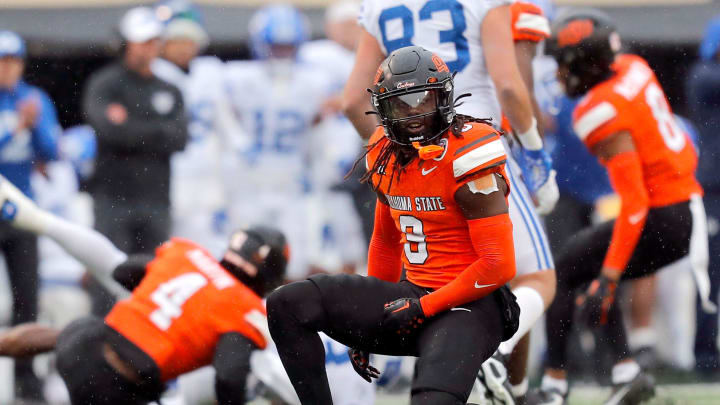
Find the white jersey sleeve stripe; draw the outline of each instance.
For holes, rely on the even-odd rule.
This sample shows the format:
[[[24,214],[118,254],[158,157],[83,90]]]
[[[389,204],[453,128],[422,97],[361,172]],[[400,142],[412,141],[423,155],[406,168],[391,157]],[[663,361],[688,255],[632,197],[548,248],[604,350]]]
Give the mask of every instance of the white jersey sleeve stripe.
[[[573,128],[577,135],[583,140],[590,134],[598,128],[617,116],[617,112],[614,106],[608,102],[603,102],[588,111],[574,123]]]
[[[453,162],[453,173],[455,178],[459,178],[476,168],[480,167],[493,160],[501,157],[505,155],[505,150],[500,139],[497,139],[493,141],[476,148],[469,152],[457,158]]]
[[[548,19],[545,17],[540,15],[528,13],[520,13],[517,21],[515,24],[515,28],[519,30],[528,30],[537,31],[549,37],[551,33]]]

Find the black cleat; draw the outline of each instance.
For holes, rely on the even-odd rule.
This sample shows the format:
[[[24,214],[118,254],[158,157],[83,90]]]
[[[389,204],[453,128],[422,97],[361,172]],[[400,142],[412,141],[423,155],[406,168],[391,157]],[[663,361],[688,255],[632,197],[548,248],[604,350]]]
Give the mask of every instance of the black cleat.
[[[506,357],[497,352],[493,356],[485,361],[482,365],[477,377],[477,379],[486,389],[486,396],[491,400],[493,404],[512,405],[519,405],[512,393],[511,386],[508,376],[506,365]]]
[[[641,371],[634,379],[626,383],[620,384],[613,384],[613,388],[611,396],[604,402],[604,405],[637,405],[655,396],[655,385],[653,377]]]

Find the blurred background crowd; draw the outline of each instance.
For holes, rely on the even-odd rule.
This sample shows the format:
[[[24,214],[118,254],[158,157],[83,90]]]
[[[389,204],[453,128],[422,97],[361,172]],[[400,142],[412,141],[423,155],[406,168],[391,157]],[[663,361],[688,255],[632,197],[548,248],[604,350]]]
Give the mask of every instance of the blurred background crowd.
[[[0,173],[44,208],[73,221],[95,227],[127,253],[150,253],[171,235],[192,239],[219,256],[232,229],[248,224],[271,223],[286,232],[292,253],[287,278],[298,281],[314,273],[363,272],[375,196],[356,181],[364,167],[351,170],[364,145],[341,112],[339,98],[354,61],[359,1],[299,0],[292,2],[301,12],[281,8],[278,26],[267,25],[266,2],[250,0],[165,1],[154,3],[126,0],[4,0],[0,6]],[[653,67],[674,109],[693,135],[700,155],[698,174],[704,188],[710,238],[712,293],[716,304],[720,282],[720,178],[715,171],[720,145],[720,6],[719,0],[536,0],[550,18],[565,5],[597,5],[615,19],[627,49],[646,58]],[[646,366],[664,368],[677,375],[719,379],[718,316],[697,311],[691,271],[660,273],[657,277],[636,282],[625,293],[631,344]],[[112,305],[111,296],[53,242],[0,225],[0,245],[8,282],[0,282],[0,324],[11,325],[40,319],[60,327],[85,313],[105,314]],[[555,79],[555,61],[541,55],[535,59],[535,93],[544,114],[546,144],[553,157],[561,194],[560,203],[544,221],[554,250],[570,235],[589,224],[612,219],[619,207],[605,174],[572,131],[571,114],[577,101],[564,96]],[[42,359],[35,362],[0,360],[0,404],[14,397],[62,403],[61,380],[48,371],[50,362]],[[587,356],[603,361],[602,341],[583,331],[577,335],[575,371],[591,376],[594,369]],[[542,339],[534,339],[533,363],[542,361]]]

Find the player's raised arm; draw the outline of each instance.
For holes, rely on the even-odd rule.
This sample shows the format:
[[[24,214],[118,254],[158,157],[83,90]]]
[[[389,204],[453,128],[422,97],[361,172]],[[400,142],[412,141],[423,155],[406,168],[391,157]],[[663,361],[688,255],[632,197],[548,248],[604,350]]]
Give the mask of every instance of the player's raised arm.
[[[345,114],[363,139],[369,139],[378,125],[378,121],[374,115],[366,115],[365,112],[372,110],[369,94],[366,90],[371,87],[378,67],[385,57],[376,39],[363,29],[357,50],[354,67],[344,89],[342,107]]]

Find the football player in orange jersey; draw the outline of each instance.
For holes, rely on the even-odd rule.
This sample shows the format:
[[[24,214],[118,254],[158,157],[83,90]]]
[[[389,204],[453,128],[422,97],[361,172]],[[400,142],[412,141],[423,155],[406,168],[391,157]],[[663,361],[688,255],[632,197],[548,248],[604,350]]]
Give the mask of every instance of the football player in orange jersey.
[[[504,172],[505,152],[498,133],[483,121],[455,113],[452,75],[440,57],[418,46],[397,49],[378,67],[371,98],[382,124],[371,138],[366,157],[368,171],[364,178],[378,194],[373,237],[369,246],[368,277],[353,275],[320,275],[281,287],[267,298],[269,328],[284,366],[303,405],[332,405],[324,364],[324,349],[317,332],[321,331],[351,348],[350,353],[356,371],[368,381],[379,374],[369,363],[369,353],[418,356],[410,404],[465,405],[481,364],[517,330],[519,309],[511,292],[504,286],[515,274],[514,249],[507,202],[508,189]]]
[[[554,264],[539,214],[548,213],[557,201],[558,191],[552,167],[539,132],[537,108],[533,109],[527,86],[532,74],[530,65],[535,43],[530,44],[527,39],[537,40],[549,35],[549,25],[546,19],[528,10],[529,4],[514,4],[512,0],[450,0],[441,2],[422,0],[364,0],[360,20],[363,30],[353,71],[345,87],[343,101],[345,112],[362,138],[369,139],[378,126],[377,118],[364,114],[370,107],[366,89],[371,86],[378,65],[392,51],[408,45],[422,46],[441,57],[452,71],[458,71],[453,80],[456,94],[472,93],[472,97],[465,98],[456,107],[458,113],[479,117],[491,118],[496,126],[500,125],[502,108],[515,128],[519,147],[508,159],[506,165],[507,179],[513,192],[509,200],[509,213],[512,223],[517,273],[510,285],[521,309],[520,324],[517,335],[501,344],[495,357],[488,360],[487,367],[498,369],[520,340],[542,316],[555,294]],[[505,371],[482,374],[484,385],[491,389],[498,403],[513,404],[512,391],[521,396],[526,389],[523,356],[514,356],[513,377],[521,382],[511,387]],[[514,36],[516,41],[516,52],[512,52]],[[517,354],[522,354],[524,342]]]
[[[707,304],[707,235],[701,198],[702,190],[694,176],[697,156],[687,135],[677,124],[664,94],[652,70],[643,59],[635,55],[619,54],[619,38],[612,21],[596,10],[579,10],[567,14],[556,22],[548,47],[558,64],[558,78],[570,97],[584,96],[574,111],[573,129],[607,170],[612,186],[621,199],[621,208],[617,219],[581,231],[562,249],[556,262],[558,288],[555,300],[547,311],[548,366],[538,395],[530,398],[530,403],[561,404],[567,396],[566,345],[576,306],[581,319],[601,329],[612,345],[616,363],[611,372],[613,391],[606,404],[637,404],[655,394],[653,382],[630,356],[619,306],[613,305],[616,287],[621,281],[643,277],[689,254],[700,292]],[[579,287],[587,289],[576,298],[574,294]]]
[[[144,404],[158,400],[165,388],[165,383],[186,372],[212,364],[216,371],[215,388],[219,404],[245,404],[246,379],[250,369],[250,355],[256,349],[264,349],[270,340],[262,297],[283,282],[288,255],[285,238],[279,231],[266,227],[255,227],[235,232],[222,259],[218,262],[204,249],[188,240],[172,239],[158,248],[154,256],[140,255],[127,256],[96,231],[71,223],[39,209],[9,182],[0,176],[0,217],[15,227],[50,237],[81,262],[107,286],[113,286],[110,276],[133,294],[118,302],[104,320],[94,317],[81,318],[60,331],[38,324],[24,324],[0,336],[0,355],[17,357],[55,350],[58,370],[67,386],[72,404]]]

